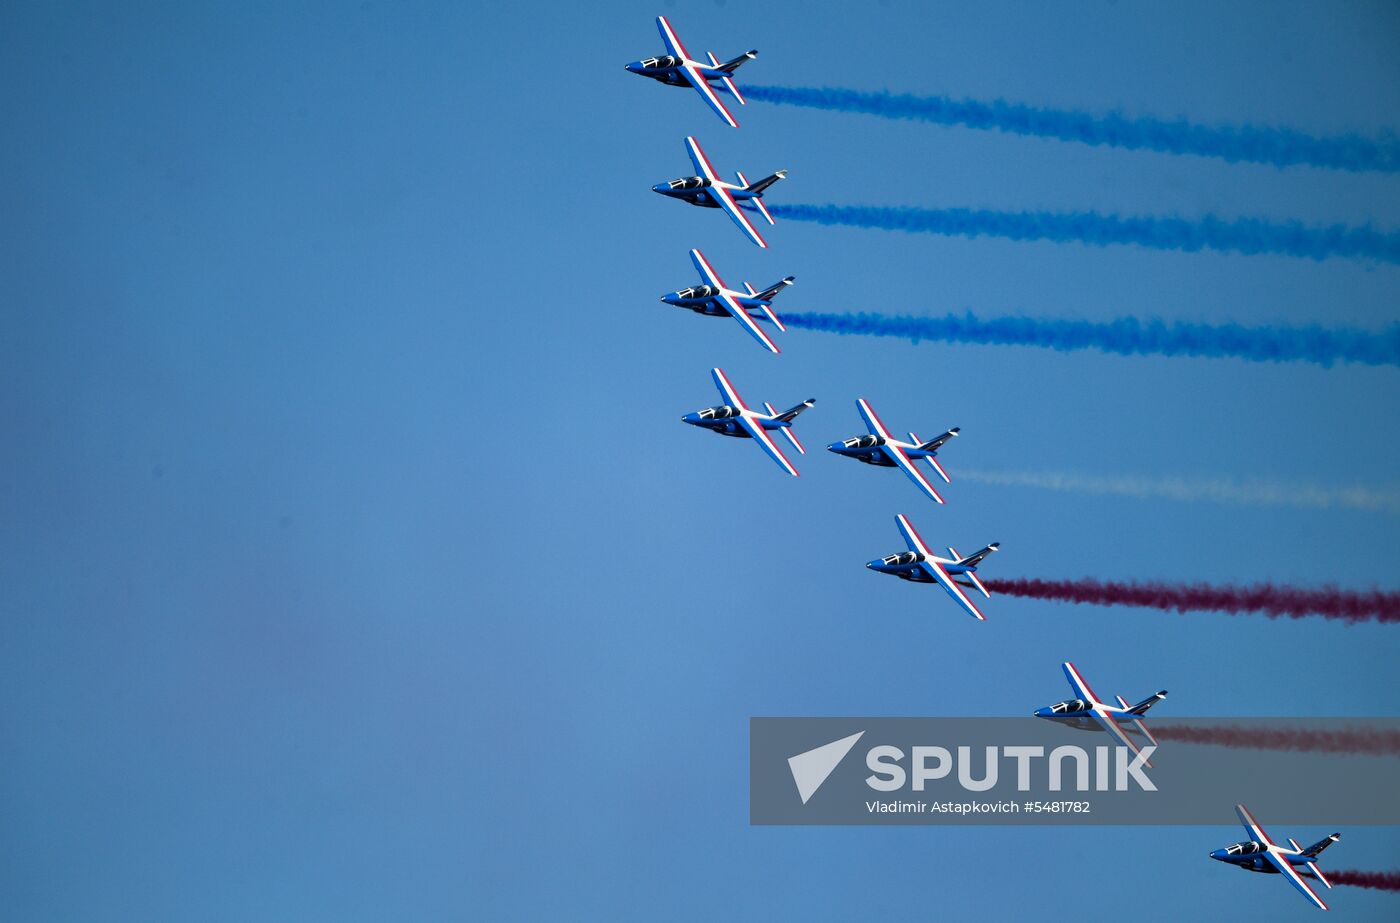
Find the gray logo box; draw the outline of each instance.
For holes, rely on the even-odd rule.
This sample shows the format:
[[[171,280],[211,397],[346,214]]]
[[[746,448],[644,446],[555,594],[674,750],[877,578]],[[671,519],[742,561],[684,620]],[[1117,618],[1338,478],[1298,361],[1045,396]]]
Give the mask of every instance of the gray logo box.
[[[750,719],[750,823],[755,825],[950,824],[1054,824],[1209,825],[1234,823],[1233,804],[1243,802],[1271,824],[1372,825],[1400,824],[1400,800],[1394,797],[1394,781],[1400,766],[1400,719],[1172,719],[1173,740],[1165,736],[1149,755],[1150,768],[1140,762],[1133,773],[1132,754],[1106,734],[1035,718],[766,717]],[[1217,740],[1223,737],[1274,741],[1275,749],[1186,742],[1185,738]],[[1282,749],[1290,745],[1332,749]]]

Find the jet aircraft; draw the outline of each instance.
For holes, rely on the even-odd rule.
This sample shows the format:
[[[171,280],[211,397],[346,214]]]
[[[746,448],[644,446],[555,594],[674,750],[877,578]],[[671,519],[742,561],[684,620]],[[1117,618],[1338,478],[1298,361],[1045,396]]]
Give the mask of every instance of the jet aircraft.
[[[721,64],[712,52],[708,53],[708,63],[691,58],[665,16],[657,17],[657,25],[667,52],[664,56],[645,59],[625,65],[626,71],[656,80],[668,86],[693,87],[713,110],[731,127],[738,127],[738,123],[717,95],[710,81],[717,81],[720,88],[729,93],[742,105],[747,105],[732,78],[734,73],[741,65],[757,56],[757,50],[752,50],[726,63]]]
[[[723,209],[747,236],[760,247],[766,248],[767,244],[756,230],[745,211],[752,210],[761,213],[771,226],[776,223],[761,200],[764,190],[787,175],[787,170],[781,170],[750,185],[742,172],[737,173],[738,185],[721,180],[694,137],[686,137],[685,142],[689,156],[700,175],[682,178],[654,185],[652,191],[702,207]]]
[[[909,550],[868,562],[865,567],[878,572],[892,574],[902,579],[918,583],[939,583],[958,604],[976,619],[985,621],[985,617],[964,591],[964,587],[976,588],[987,599],[991,595],[975,574],[977,567],[986,556],[999,549],[999,543],[993,543],[966,557],[961,557],[955,549],[947,547],[951,558],[944,558],[932,554],[907,518],[902,514],[896,516],[896,522]],[[960,576],[965,580],[953,579]]]
[[[727,288],[699,249],[691,249],[690,256],[705,284],[670,293],[661,298],[661,302],[689,309],[706,316],[733,316],[757,340],[773,353],[780,353],[779,349],[756,322],[772,323],[779,331],[787,331],[785,326],[771,308],[772,299],[796,280],[790,275],[760,292],[745,281],[745,292]]]
[[[1120,722],[1126,722],[1155,746],[1157,742],[1141,719],[1150,707],[1166,697],[1167,691],[1163,690],[1131,707],[1123,697],[1117,696],[1117,705],[1104,703],[1097,697],[1072,662],[1064,662],[1062,668],[1076,698],[1038,709],[1033,714],[1037,717],[1051,719],[1081,729],[1095,729],[1095,723],[1135,754],[1140,753],[1140,748],[1127,733]],[[1144,761],[1150,767],[1150,761]]]
[[[948,475],[936,459],[937,452],[946,442],[959,434],[961,428],[955,427],[925,443],[914,432],[909,433],[910,443],[893,438],[865,399],[857,399],[857,407],[871,434],[829,444],[827,448],[831,452],[856,459],[864,463],[884,467],[899,467],[929,497],[941,505],[945,502],[916,464],[918,459],[925,459],[946,483],[951,483]]]
[[[770,430],[779,430],[799,453],[805,454],[805,448],[792,431],[792,424],[796,417],[816,402],[812,398],[779,414],[771,404],[765,402],[766,414],[749,409],[721,369],[713,368],[712,376],[725,403],[719,406],[706,408],[683,416],[681,421],[727,436],[754,439],[777,464],[794,477],[799,474],[769,435]]]
[[[1284,875],[1295,888],[1317,907],[1328,911],[1328,906],[1304,879],[1304,875],[1314,878],[1331,890],[1332,886],[1316,864],[1316,859],[1323,850],[1340,839],[1340,833],[1334,833],[1304,850],[1294,838],[1288,838],[1289,846],[1276,845],[1243,804],[1236,804],[1235,810],[1249,837],[1246,841],[1213,851],[1209,854],[1211,858],[1249,871]],[[1301,873],[1293,866],[1303,866],[1307,871]]]

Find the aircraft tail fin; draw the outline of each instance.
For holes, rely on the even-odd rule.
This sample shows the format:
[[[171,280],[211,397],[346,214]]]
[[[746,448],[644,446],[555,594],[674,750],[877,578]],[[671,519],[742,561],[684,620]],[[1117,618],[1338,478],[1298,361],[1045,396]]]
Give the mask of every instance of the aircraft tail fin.
[[[751,184],[746,184],[746,191],[756,195],[761,193],[769,187],[780,180],[785,179],[787,175],[787,170],[781,170]]]
[[[975,567],[992,552],[999,550],[999,543],[992,543],[966,557],[961,559],[956,562],[959,566],[970,567]]]
[[[800,454],[806,455],[805,447],[798,439],[793,431],[791,424],[796,417],[815,403],[815,399],[810,399],[781,413],[777,412],[771,403],[765,402],[765,406],[772,417],[777,421],[788,425],[780,427],[780,431]]]
[[[935,451],[951,439],[960,434],[960,427],[954,427],[929,441],[921,444],[918,447],[919,451],[930,452]]]
[[[1315,858],[1324,850],[1333,843],[1340,839],[1340,833],[1334,833],[1303,850],[1303,855],[1310,858]]]
[[[778,414],[770,405],[766,405],[770,413],[774,415],[777,420],[781,422],[791,422],[799,415],[807,409],[814,405],[815,399],[810,399]]]
[[[770,300],[785,289],[788,286],[795,282],[795,277],[789,276],[761,291],[749,293],[754,297],[764,300]]]
[[[774,225],[775,221],[767,208],[763,203],[760,195],[754,194],[752,190],[764,188],[776,179],[770,177],[757,184],[750,184],[742,171],[736,171],[736,176],[742,188],[742,194],[737,204],[744,209],[761,213],[770,225]],[[780,178],[786,171],[781,171],[775,177]]]
[[[1129,713],[1139,716],[1145,715],[1148,710],[1159,701],[1165,698],[1167,694],[1167,690],[1162,690],[1152,696],[1128,708]]]
[[[754,59],[758,54],[757,50],[751,50],[725,63],[721,64],[714,58],[713,53],[710,55],[714,66],[719,70],[731,75],[742,65],[748,61]]]

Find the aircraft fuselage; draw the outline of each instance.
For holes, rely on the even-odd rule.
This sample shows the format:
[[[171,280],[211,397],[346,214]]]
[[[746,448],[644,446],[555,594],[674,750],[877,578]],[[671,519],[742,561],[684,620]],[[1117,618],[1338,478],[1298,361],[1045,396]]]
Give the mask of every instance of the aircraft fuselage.
[[[737,422],[743,411],[728,404],[716,407],[710,407],[684,415],[681,420],[687,423],[722,435],[740,438],[751,438],[750,434]],[[765,420],[754,420],[765,428],[773,428]]]
[[[868,435],[832,443],[827,446],[828,451],[871,465],[883,467],[896,467],[896,463],[888,457],[883,447],[887,441],[881,437]],[[909,446],[912,450],[918,447]]]
[[[1243,870],[1268,874],[1280,874],[1279,870],[1265,858],[1268,851],[1266,846],[1256,841],[1247,841],[1210,852],[1210,858],[1232,865]],[[1280,858],[1295,866],[1304,865],[1310,860],[1307,856],[1276,853]],[[1307,871],[1299,873],[1307,877],[1312,877]]]
[[[680,58],[673,55],[666,55],[633,62],[624,66],[627,71],[672,86],[688,86],[688,80],[679,72],[684,63]]]
[[[675,179],[666,183],[660,183],[653,186],[653,191],[666,196],[684,201],[700,207],[715,208],[720,207],[707,190],[715,184],[707,178],[696,176]],[[732,195],[739,190],[731,190]],[[736,194],[734,198],[744,198]]]
[[[937,583],[937,579],[921,565],[930,558],[913,551],[905,551],[871,561],[866,564],[867,569],[896,576],[903,580],[919,583]],[[948,561],[938,559],[944,572],[953,576],[975,571],[975,567],[967,567]]]

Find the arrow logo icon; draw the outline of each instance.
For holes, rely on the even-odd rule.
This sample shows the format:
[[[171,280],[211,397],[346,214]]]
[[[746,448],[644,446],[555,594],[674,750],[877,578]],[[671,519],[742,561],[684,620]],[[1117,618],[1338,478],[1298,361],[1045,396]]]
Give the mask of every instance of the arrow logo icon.
[[[863,731],[788,758],[788,763],[802,802],[805,805],[863,735]]]

